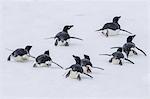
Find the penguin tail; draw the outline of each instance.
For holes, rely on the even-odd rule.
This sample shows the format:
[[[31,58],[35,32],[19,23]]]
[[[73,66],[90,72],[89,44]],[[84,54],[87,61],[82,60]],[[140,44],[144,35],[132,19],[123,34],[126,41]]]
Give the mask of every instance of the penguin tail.
[[[98,54],[100,55],[111,56],[113,55],[110,54]]]
[[[62,69],[64,68],[57,63],[53,61],[51,62],[56,65]]]
[[[136,49],[140,51],[146,56],[147,56],[145,52],[139,48],[137,46]]]
[[[132,33],[126,30],[122,29],[119,30],[126,32],[130,34],[132,34]]]
[[[73,39],[83,40],[83,39],[75,37],[69,37]]]

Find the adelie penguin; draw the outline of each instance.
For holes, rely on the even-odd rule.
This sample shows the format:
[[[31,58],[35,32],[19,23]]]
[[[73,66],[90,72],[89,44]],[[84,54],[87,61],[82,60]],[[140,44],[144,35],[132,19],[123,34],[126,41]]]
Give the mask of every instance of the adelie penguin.
[[[26,46],[25,48],[19,48],[15,50],[10,54],[12,55],[9,55],[8,59],[6,60],[11,61],[11,59],[12,59],[18,62],[23,62],[28,60],[29,58],[30,56],[31,58],[30,54],[30,50],[32,47],[33,46],[28,46],[30,45]]]
[[[68,73],[66,74],[66,78],[69,77],[73,79],[76,79],[81,80],[81,74],[83,74],[90,77],[90,78],[94,78],[92,76],[84,72],[82,66],[81,65],[81,61],[80,57],[73,55],[74,59],[75,59],[76,63],[72,65],[68,68],[65,69],[68,70],[69,69]]]
[[[130,34],[132,34],[132,33],[126,30],[122,29],[121,28],[120,24],[118,22],[121,17],[122,16],[117,16],[113,18],[113,22],[107,23],[103,26],[104,27],[98,30],[95,31],[101,31],[101,33],[107,37],[110,36],[114,35],[118,35],[120,31],[122,31],[126,32]]]
[[[56,35],[55,37],[51,37],[47,39],[54,38],[55,40],[55,45],[54,43],[55,46],[60,45],[69,46],[69,44],[68,40],[71,39],[73,39],[84,40],[76,37],[73,37],[69,35],[68,30],[69,30],[74,26],[72,25],[67,25],[65,26],[64,26],[63,30],[57,34]]]
[[[99,54],[101,55],[105,55],[113,57],[109,60],[110,63],[122,65],[123,65],[122,61],[123,63],[123,60],[125,60],[133,64],[135,63],[130,60],[124,57],[124,54],[122,52],[122,48],[118,48],[117,51],[111,54]]]
[[[91,73],[92,72],[92,68],[100,69],[101,70],[105,70],[102,68],[98,67],[94,67],[91,62],[90,59],[90,57],[88,55],[84,55],[84,57],[85,58],[81,59],[81,65],[82,67],[84,72],[87,73]]]
[[[43,53],[45,54],[42,54],[35,58],[36,63],[32,66],[35,67],[50,67],[52,63],[55,64],[62,69],[64,68],[55,62],[53,61],[52,60],[49,54],[49,50],[48,50]]]
[[[139,48],[132,42],[134,37],[137,35],[133,35],[128,37],[127,38],[127,42],[122,46],[124,47],[112,47],[112,49],[115,48],[122,48],[128,58],[129,55],[137,55],[139,54],[135,51],[137,50],[141,51],[145,56],[147,56],[145,52]]]

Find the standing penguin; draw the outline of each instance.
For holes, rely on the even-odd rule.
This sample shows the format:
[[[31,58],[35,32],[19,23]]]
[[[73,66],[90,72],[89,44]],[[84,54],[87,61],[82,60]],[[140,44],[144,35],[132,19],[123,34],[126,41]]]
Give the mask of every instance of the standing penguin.
[[[47,67],[51,66],[51,63],[53,63],[57,65],[58,66],[63,69],[64,68],[55,62],[53,61],[52,60],[49,54],[49,50],[48,50],[43,53],[45,54],[42,54],[35,58],[36,62],[33,66],[34,67]]]
[[[147,56],[145,52],[139,48],[132,42],[134,37],[137,35],[133,35],[128,37],[127,36],[127,41],[123,46],[122,48],[128,58],[129,55],[137,55],[139,54],[135,51],[137,50],[141,51],[145,56]],[[121,48],[119,47],[111,47],[114,48]]]
[[[55,44],[53,45],[57,46],[59,44],[60,45],[69,46],[68,40],[72,38],[73,39],[83,40],[81,39],[76,37],[72,37],[68,34],[68,30],[69,30],[74,26],[72,25],[66,25],[65,27],[64,25],[63,31],[59,32],[55,37],[50,37],[55,39]]]
[[[82,67],[81,66],[81,61],[80,57],[73,55],[74,58],[76,62],[77,63],[72,65],[68,68],[66,68],[66,70],[70,69],[66,75],[66,78],[69,77],[73,79],[76,79],[81,80],[81,76],[79,75],[83,74],[89,76],[91,78],[93,78],[91,75],[87,74],[84,72]]]
[[[90,59],[91,58],[87,55],[84,55],[84,57],[85,58],[81,59],[81,65],[85,73],[91,73],[92,72],[92,68],[94,68],[104,70],[103,68],[98,67],[94,67],[91,62]]]
[[[122,48],[118,48],[117,51],[111,54],[99,54],[102,55],[112,56],[112,58],[108,61],[111,63],[116,64],[123,65],[122,60],[125,60],[133,64],[135,63],[130,60],[124,57],[123,53],[122,52]]]
[[[31,58],[30,54],[30,50],[32,47],[33,46],[29,46],[29,45],[24,48],[19,48],[12,52],[11,55],[10,54],[7,60],[10,61],[12,57],[15,61],[19,62],[23,62],[28,60],[29,58],[30,56]]]
[[[107,23],[103,26],[104,27],[96,31],[102,31],[102,34],[106,36],[107,37],[110,35],[116,35],[120,32],[118,31],[123,31],[128,33],[131,34],[133,33],[126,31],[128,30],[121,29],[121,27],[119,23],[118,22],[121,17],[122,16],[117,16],[113,18],[113,22]]]

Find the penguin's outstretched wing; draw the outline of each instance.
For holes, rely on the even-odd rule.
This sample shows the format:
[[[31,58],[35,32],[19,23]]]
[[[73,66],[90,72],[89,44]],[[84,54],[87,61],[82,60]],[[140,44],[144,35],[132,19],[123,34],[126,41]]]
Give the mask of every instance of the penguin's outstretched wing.
[[[135,63],[130,60],[126,58],[123,59],[127,61],[128,61],[133,64]]]
[[[94,78],[92,76],[83,72],[83,74],[89,76],[90,78]]]
[[[64,68],[57,63],[53,61],[52,62],[52,63],[58,66],[62,69]]]
[[[83,39],[76,37],[69,37],[73,39],[83,40]]]
[[[132,34],[132,33],[128,31],[123,29],[118,29],[121,31],[128,32],[126,33]]]
[[[137,46],[136,49],[140,51],[146,56],[147,56],[145,52],[139,48]]]
[[[101,55],[112,56],[112,54],[98,54]]]

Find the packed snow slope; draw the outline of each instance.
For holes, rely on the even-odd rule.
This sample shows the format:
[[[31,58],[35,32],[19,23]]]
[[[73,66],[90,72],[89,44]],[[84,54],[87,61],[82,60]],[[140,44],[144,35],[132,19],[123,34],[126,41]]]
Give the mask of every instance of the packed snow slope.
[[[124,63],[123,66],[115,65],[108,63],[110,57],[104,56],[99,56],[100,53],[113,53],[117,49],[110,49],[111,47],[116,46],[122,46],[126,42],[126,38],[130,35],[124,32],[120,32],[120,35],[112,36],[107,38],[100,33],[95,31],[103,26],[107,22],[111,22],[114,16],[121,16],[121,19],[119,21],[122,29],[125,29],[137,35],[136,36],[133,41],[139,47],[144,50],[147,54],[149,53],[148,44],[149,35],[148,30],[148,4],[144,2],[115,2],[83,1],[62,1],[64,2],[51,1],[39,2],[35,0],[31,2],[27,1],[21,2],[1,2],[1,16],[0,51],[1,49],[0,58],[0,99],[148,99],[149,95],[149,86],[148,77],[149,73],[148,66],[148,56],[144,56],[140,51],[138,56],[132,56],[128,58],[136,63],[135,64],[131,64],[127,62]],[[7,58],[11,53],[11,51],[8,51],[7,48],[14,50],[18,48],[23,48],[27,45],[32,45],[31,53],[34,57],[44,53],[44,51],[49,50],[51,58],[64,67],[68,67],[75,63],[72,55],[79,55],[82,59],[84,54],[89,55],[94,66],[101,67],[105,69],[104,71],[95,69],[93,69],[93,73],[91,74],[94,78],[92,79],[83,75],[81,81],[74,79],[66,79],[64,75],[67,71],[61,69],[54,64],[49,68],[33,68],[34,60],[33,58],[28,62],[23,63],[19,63],[12,61],[8,63]],[[65,25],[74,25],[73,29],[68,30],[70,35],[84,39],[83,41],[75,40],[71,39],[69,47],[61,46],[55,47],[53,39],[46,40],[43,38],[52,37],[62,30]]]

